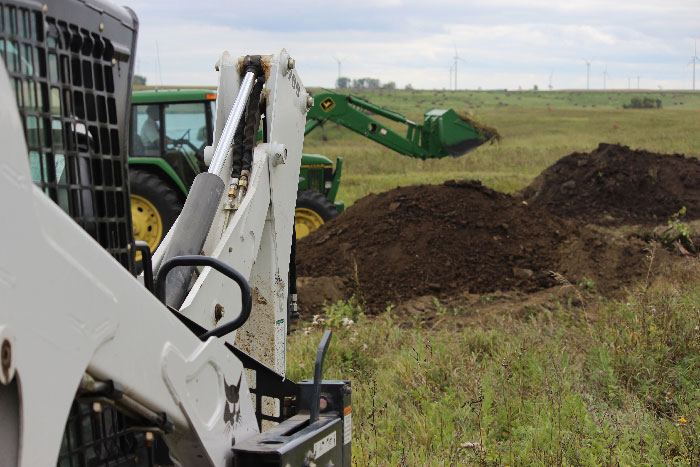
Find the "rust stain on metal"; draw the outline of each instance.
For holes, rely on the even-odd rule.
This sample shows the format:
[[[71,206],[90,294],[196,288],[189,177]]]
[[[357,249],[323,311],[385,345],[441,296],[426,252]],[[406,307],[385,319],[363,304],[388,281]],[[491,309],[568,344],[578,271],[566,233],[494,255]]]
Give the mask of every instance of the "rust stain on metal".
[[[275,367],[275,359],[274,346],[270,344],[274,343],[274,316],[273,303],[267,299],[263,297],[259,288],[253,285],[252,290],[254,306],[249,320],[237,331],[236,340],[236,347],[244,351],[262,363],[273,368]]]
[[[269,79],[270,72],[272,65],[272,61],[273,55],[264,55],[262,56],[261,57],[261,64],[265,77],[266,81],[270,80]]]
[[[269,80],[270,72],[273,64],[272,61],[274,55],[262,55],[260,59],[261,66],[266,80],[267,81]],[[243,64],[246,56],[242,56],[238,58],[238,59],[236,68],[239,74],[242,74],[244,70],[244,66]]]
[[[215,306],[214,315],[215,323],[218,323],[222,318],[224,314],[224,307],[220,304],[216,304]]]

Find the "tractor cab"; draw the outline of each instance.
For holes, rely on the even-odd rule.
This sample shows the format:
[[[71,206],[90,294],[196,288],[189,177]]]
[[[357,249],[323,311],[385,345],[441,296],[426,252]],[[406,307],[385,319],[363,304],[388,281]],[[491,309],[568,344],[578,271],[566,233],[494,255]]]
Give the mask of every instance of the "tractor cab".
[[[132,100],[129,145],[129,179],[133,225],[136,240],[146,241],[153,253],[178,217],[193,181],[198,174],[207,170],[203,155],[205,146],[211,146],[216,106],[216,92],[212,90],[183,89],[145,90],[132,92]],[[335,169],[331,160],[322,155],[302,155],[295,219],[296,238],[301,238],[331,219],[344,209],[344,203],[335,201],[342,171],[342,158],[338,158]],[[141,254],[137,252],[136,259],[140,262]]]
[[[153,163],[150,158],[162,158],[174,172],[184,187],[179,187],[186,191],[197,174],[205,170],[203,158],[204,147],[212,144],[213,122],[216,94],[207,90],[141,91],[132,94],[131,127],[129,154],[134,159],[129,164],[141,165]]]
[[[129,144],[129,180],[133,225],[136,240],[146,241],[153,252],[178,217],[195,176],[205,170],[203,158],[204,147],[212,144],[213,122],[216,94],[210,90],[189,90],[154,90],[133,92],[132,99]],[[135,258],[140,261],[140,252]]]

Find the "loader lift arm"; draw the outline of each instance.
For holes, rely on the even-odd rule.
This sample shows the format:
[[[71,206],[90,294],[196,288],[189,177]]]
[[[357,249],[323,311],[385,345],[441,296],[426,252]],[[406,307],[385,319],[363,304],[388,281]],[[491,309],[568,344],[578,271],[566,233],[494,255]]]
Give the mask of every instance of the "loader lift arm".
[[[431,110],[425,113],[423,125],[418,124],[398,113],[376,105],[356,96],[329,91],[314,96],[315,103],[307,115],[305,130],[305,136],[328,120],[343,126],[403,155],[421,159],[441,158],[449,156],[455,157],[464,155],[485,143],[498,138],[498,134],[494,129],[483,126],[452,110]],[[369,116],[364,110],[407,126],[406,135],[403,136]]]

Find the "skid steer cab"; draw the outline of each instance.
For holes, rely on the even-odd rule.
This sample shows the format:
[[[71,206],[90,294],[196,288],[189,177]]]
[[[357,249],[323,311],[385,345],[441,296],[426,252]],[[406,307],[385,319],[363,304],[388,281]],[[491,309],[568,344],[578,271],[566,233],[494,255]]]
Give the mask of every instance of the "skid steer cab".
[[[148,243],[153,253],[179,215],[193,181],[198,174],[207,170],[204,158],[204,149],[212,144],[213,124],[216,111],[216,91],[203,89],[136,90],[132,95],[131,128],[129,143],[129,179],[135,239]],[[303,154],[298,187],[295,220],[296,238],[302,238],[343,211],[344,203],[335,201],[342,171],[342,158],[338,158],[335,169],[331,160],[325,156],[314,154]],[[141,257],[139,252],[136,259],[140,261]]]
[[[179,217],[152,257],[147,243],[133,240],[127,172],[128,141],[196,157],[205,141],[196,126],[168,131],[170,115],[192,114],[186,107],[139,107],[132,114],[148,139],[137,140],[129,133],[131,87],[138,30],[137,13],[104,0],[0,1],[0,137],[0,212],[9,220],[0,232],[5,248],[0,248],[0,466],[26,467],[205,466],[349,466],[351,461],[351,382],[323,379],[323,362],[330,343],[330,330],[323,337],[317,351],[312,378],[296,383],[286,378],[286,330],[292,281],[288,280],[306,113],[313,104],[288,53],[283,49],[274,54],[234,57],[224,50],[219,59],[216,113],[207,115],[207,96],[200,102],[205,122],[212,120],[212,162],[194,178]],[[134,251],[143,253],[144,274],[136,275]],[[263,125],[263,140],[256,142],[257,126]]]

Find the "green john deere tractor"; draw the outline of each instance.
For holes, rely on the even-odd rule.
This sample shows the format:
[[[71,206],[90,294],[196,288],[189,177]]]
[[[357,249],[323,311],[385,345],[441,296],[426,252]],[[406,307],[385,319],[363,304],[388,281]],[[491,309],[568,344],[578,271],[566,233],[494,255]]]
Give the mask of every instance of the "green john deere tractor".
[[[136,239],[146,241],[153,252],[176,219],[183,205],[189,188],[195,176],[206,169],[203,156],[204,148],[212,143],[216,93],[210,90],[161,90],[157,91],[135,91],[132,96],[131,133],[129,143],[129,175],[133,222]],[[403,155],[422,159],[464,155],[484,143],[499,137],[494,129],[483,126],[452,110],[431,110],[425,113],[424,123],[420,125],[395,112],[380,107],[358,97],[325,90],[314,97],[315,104],[307,113],[306,135],[326,121],[332,121],[358,133]],[[295,215],[296,237],[301,238],[342,212],[345,204],[336,201],[342,170],[343,159],[338,156],[334,170],[332,160],[322,155],[303,154],[302,158]],[[376,115],[407,125],[407,136],[400,135],[369,115]]]
[[[213,125],[216,94],[210,90],[160,90],[156,91],[137,91],[132,94],[131,133],[129,143],[129,175],[133,223],[136,239],[146,241],[153,252],[179,215],[194,177],[206,169],[203,157],[204,147],[212,144]],[[295,219],[297,237],[301,238],[342,212],[345,204],[335,201],[342,171],[342,158],[338,158],[335,169],[331,160],[325,156],[304,154],[302,158]]]

